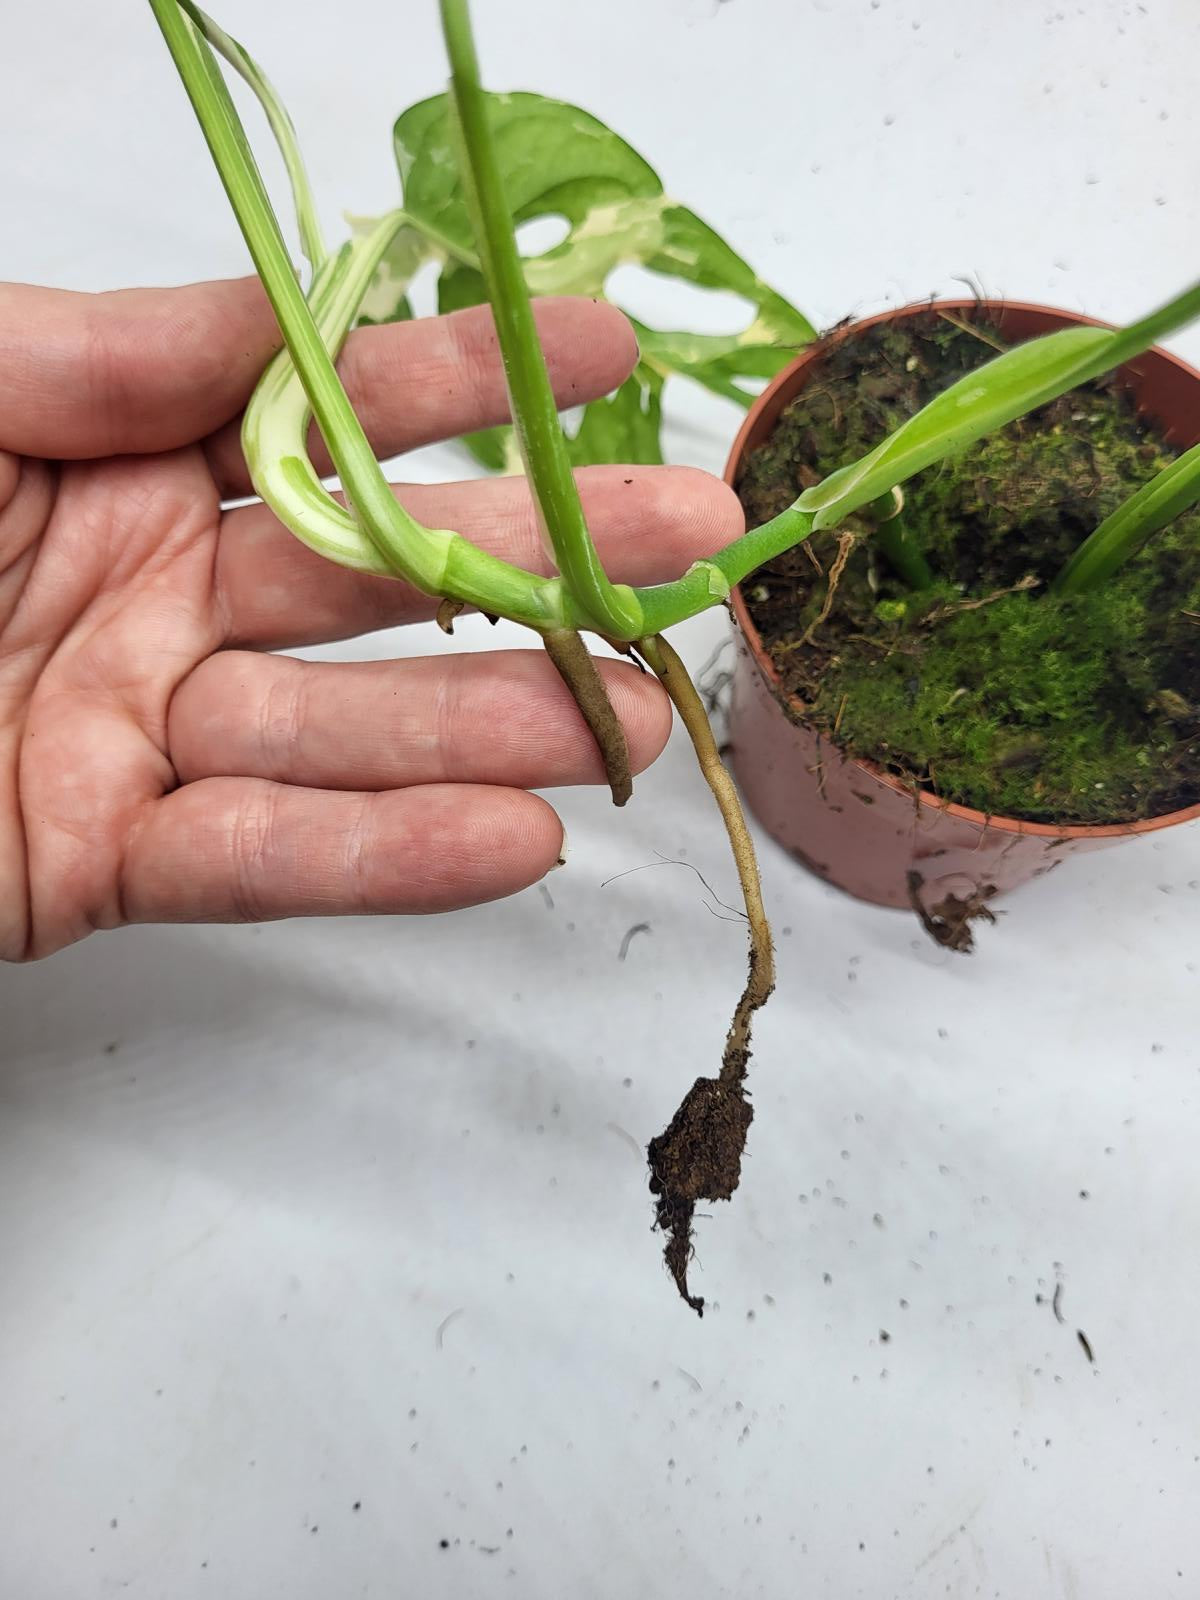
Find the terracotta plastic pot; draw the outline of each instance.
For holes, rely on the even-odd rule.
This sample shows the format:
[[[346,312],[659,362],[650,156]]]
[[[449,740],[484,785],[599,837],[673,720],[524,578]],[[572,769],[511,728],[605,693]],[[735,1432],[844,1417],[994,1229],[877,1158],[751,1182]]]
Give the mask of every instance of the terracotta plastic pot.
[[[1147,820],[1107,826],[1045,825],[981,813],[906,786],[870,762],[847,758],[804,723],[805,706],[785,691],[737,589],[731,600],[739,632],[730,726],[732,767],[750,808],[768,832],[814,873],[864,901],[892,907],[911,906],[914,889],[928,907],[952,894],[960,899],[1004,892],[1052,870],[1064,858],[1200,818],[1200,805]],[[1167,352],[1155,348],[1121,370],[1142,411],[1163,426],[1171,442],[1183,449],[1200,441],[1200,373]],[[749,452],[769,437],[783,409],[817,375],[827,352],[862,329],[927,313],[928,304],[885,313],[844,328],[805,351],[770,384],[751,409],[733,447],[725,476],[735,486]],[[1029,304],[988,302],[987,313],[1007,339],[1017,342],[1070,325],[1100,325],[1090,318]],[[935,308],[961,313],[975,310],[975,300],[937,302]]]

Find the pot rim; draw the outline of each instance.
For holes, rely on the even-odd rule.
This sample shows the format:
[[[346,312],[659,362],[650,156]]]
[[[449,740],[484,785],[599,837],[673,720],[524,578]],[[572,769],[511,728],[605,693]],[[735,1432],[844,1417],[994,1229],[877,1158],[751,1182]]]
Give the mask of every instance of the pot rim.
[[[845,324],[806,347],[768,383],[748,411],[731,448],[724,474],[725,483],[735,489],[749,439],[762,415],[812,362],[864,329],[931,310],[972,311],[982,307],[1052,316],[1065,325],[1108,327],[1112,324],[1078,313],[1026,301],[965,298],[914,302]],[[1110,824],[1047,824],[987,813],[941,798],[923,786],[914,792],[918,806],[1000,832],[1061,840],[1085,838],[1099,839],[1151,833],[1200,818],[1200,803],[1155,817]],[[749,614],[740,584],[733,587],[730,597],[732,613],[772,694],[788,708],[794,719],[807,726],[804,702],[786,690]],[[846,756],[847,760],[876,782],[912,800],[913,788],[868,759]],[[1156,346],[1124,366],[1128,369],[1150,354],[1177,367],[1200,387],[1200,372],[1171,352]]]

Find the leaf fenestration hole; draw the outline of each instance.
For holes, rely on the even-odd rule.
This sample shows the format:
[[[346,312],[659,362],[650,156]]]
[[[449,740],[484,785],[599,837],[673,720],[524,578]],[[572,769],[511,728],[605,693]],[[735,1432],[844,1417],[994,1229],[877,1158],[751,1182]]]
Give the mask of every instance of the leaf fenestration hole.
[[[523,257],[534,257],[542,255],[562,242],[570,232],[570,222],[562,214],[550,213],[545,215],[532,218],[516,227],[515,236],[519,254]]]
[[[732,291],[705,288],[677,277],[654,272],[637,264],[624,263],[611,272],[605,287],[607,296],[635,317],[652,327],[712,334],[737,334],[746,329],[757,316],[756,307],[746,298]]]

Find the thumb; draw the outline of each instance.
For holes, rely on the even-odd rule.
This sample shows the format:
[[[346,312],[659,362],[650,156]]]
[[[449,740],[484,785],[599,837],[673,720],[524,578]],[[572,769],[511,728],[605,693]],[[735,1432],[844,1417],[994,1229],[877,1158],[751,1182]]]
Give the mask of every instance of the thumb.
[[[257,277],[164,289],[140,289],[91,294],[0,282],[0,449],[47,458],[76,459],[166,450],[200,439],[230,419],[244,405],[266,362],[282,342],[272,311]]]

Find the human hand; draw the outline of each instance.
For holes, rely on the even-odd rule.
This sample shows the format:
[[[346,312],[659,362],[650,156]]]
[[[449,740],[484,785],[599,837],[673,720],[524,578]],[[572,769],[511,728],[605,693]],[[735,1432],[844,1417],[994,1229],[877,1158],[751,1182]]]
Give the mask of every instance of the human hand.
[[[39,958],[95,930],[133,922],[252,921],[299,915],[440,911],[503,896],[537,881],[560,857],[560,820],[529,788],[604,781],[599,755],[572,699],[540,649],[385,662],[319,665],[267,653],[433,616],[435,604],[404,584],[335,568],[299,544],[260,503],[223,511],[221,502],[251,493],[238,441],[238,414],[280,338],[257,279],[93,296],[0,284],[0,958]],[[380,457],[504,420],[507,401],[489,313],[483,309],[353,333],[340,364],[348,392]],[[715,479],[690,469],[597,467],[579,474],[586,514],[613,577],[638,584],[668,579],[742,530],[737,498]],[[557,300],[536,307],[555,393],[564,406],[596,397],[622,381],[636,360],[632,331],[618,311],[593,301]],[[454,528],[506,559],[545,571],[529,495],[522,479],[397,488],[398,495],[423,523]],[[670,708],[656,680],[619,661],[600,664],[638,771],[656,758],[669,733]]]

